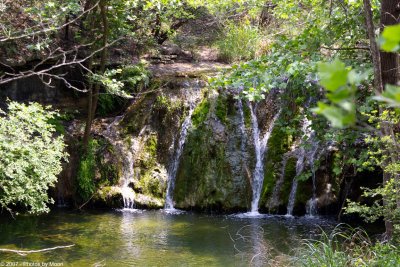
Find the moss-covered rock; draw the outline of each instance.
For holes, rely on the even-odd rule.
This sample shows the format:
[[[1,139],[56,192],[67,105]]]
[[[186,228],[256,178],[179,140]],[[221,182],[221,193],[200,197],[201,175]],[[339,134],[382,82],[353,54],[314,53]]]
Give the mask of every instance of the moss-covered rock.
[[[208,115],[210,110],[210,103],[208,99],[203,99],[199,105],[195,108],[192,114],[192,125],[195,127],[197,127],[206,121]]]
[[[121,191],[119,187],[111,186],[106,186],[98,189],[96,193],[93,198],[95,205],[116,208],[121,208],[123,204],[122,195]]]
[[[260,200],[260,210],[267,210],[268,206],[268,202],[272,195],[273,190],[276,183],[280,176],[280,167],[284,154],[288,151],[292,141],[291,135],[282,128],[278,124],[273,130],[270,138],[268,142],[268,150],[267,150],[264,162],[264,180],[262,192]],[[285,179],[287,175],[285,171]]]
[[[186,209],[191,208],[203,210],[247,210],[251,200],[250,182],[247,176],[248,165],[247,158],[247,152],[241,150],[242,134],[240,130],[240,118],[237,103],[232,96],[214,92],[197,107],[192,117],[194,126],[189,132],[176,179],[174,197],[177,207]]]
[[[93,205],[100,207],[123,208],[123,197],[122,192],[120,187],[114,186],[108,186],[99,188],[93,198]],[[162,198],[158,198],[151,195],[136,193],[135,196],[135,204],[134,202],[135,207],[140,208],[155,209],[164,207],[164,201]]]

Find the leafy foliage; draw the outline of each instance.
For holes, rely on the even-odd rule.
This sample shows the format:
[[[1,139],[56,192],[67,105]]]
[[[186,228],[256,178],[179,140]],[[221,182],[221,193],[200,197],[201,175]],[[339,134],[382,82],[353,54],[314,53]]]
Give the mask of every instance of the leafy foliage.
[[[398,124],[400,120],[398,107],[400,106],[400,87],[393,85],[387,84],[386,89],[381,95],[377,95],[372,98],[383,103],[378,110],[364,107],[360,109],[362,114],[368,118],[368,123],[373,125],[372,132],[366,132],[364,141],[370,146],[367,152],[367,156],[362,163],[363,167],[373,165],[381,167],[385,173],[384,175],[389,175],[390,179],[377,188],[373,189],[364,188],[363,197],[373,200],[373,205],[371,206],[350,201],[346,211],[348,213],[358,213],[368,221],[372,222],[382,218],[394,224],[395,238],[396,242],[400,232],[400,210],[398,204],[398,193],[399,183],[398,176],[400,169],[398,154],[400,136],[398,132],[388,129],[393,129]],[[337,106],[320,103],[315,112],[323,115],[332,122],[332,126],[341,128],[353,125],[355,123],[356,103],[354,95],[357,85],[368,76],[365,74],[359,74],[346,70],[345,64],[337,60],[330,64],[322,63],[320,70],[321,83],[329,92],[326,97]],[[382,34],[381,39],[381,48],[387,51],[396,51],[400,41],[397,26],[388,27]],[[347,113],[349,117],[343,116]]]
[[[103,75],[96,74],[91,77],[97,82],[99,82],[103,85],[105,92],[100,94],[99,99],[99,106],[97,112],[101,115],[106,115],[127,103],[127,99],[131,99],[135,93],[138,93],[148,86],[150,81],[150,73],[147,69],[147,65],[144,63],[140,63],[135,65],[129,65],[121,66],[120,68],[107,70]]]
[[[84,201],[88,200],[94,193],[96,188],[95,183],[96,159],[96,152],[98,148],[98,144],[97,140],[93,139],[94,140],[90,140],[87,153],[82,157],[80,161],[79,166],[77,177],[78,188],[78,192],[81,197]]]
[[[48,197],[47,191],[57,180],[57,176],[62,170],[61,162],[67,159],[67,155],[64,151],[65,146],[62,135],[55,136],[56,128],[48,122],[56,117],[56,112],[50,111],[50,107],[43,108],[42,106],[36,103],[24,104],[19,104],[15,102],[8,102],[8,112],[0,111],[1,115],[0,120],[0,206],[10,211],[18,205],[25,207],[31,213],[40,213],[49,211],[47,204],[54,202]]]
[[[319,63],[319,72],[320,82],[328,91],[327,97],[332,103],[331,105],[321,102],[318,103],[318,107],[313,110],[318,114],[324,115],[332,124],[333,127],[341,128],[354,125],[356,121],[356,99],[355,95],[358,87],[362,82],[368,78],[368,74],[367,72],[363,74],[357,72],[346,67],[344,63],[337,59],[330,63]]]
[[[395,52],[400,50],[400,24],[396,24],[398,25],[389,26],[385,27],[385,28],[381,35],[380,40],[381,49],[388,52]]]

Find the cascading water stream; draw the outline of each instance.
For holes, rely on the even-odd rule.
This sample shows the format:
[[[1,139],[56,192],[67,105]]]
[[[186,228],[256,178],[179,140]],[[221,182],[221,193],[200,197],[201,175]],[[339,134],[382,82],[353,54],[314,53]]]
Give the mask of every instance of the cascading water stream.
[[[134,166],[133,168],[134,161],[134,157],[132,152],[134,143],[131,139],[132,146],[127,150],[122,141],[117,141],[119,134],[117,127],[118,123],[123,119],[123,116],[119,116],[108,126],[104,136],[105,136],[110,143],[115,147],[122,159],[122,175],[121,192],[123,199],[124,209],[133,209],[135,204],[134,202],[135,196],[133,190],[129,186],[129,184],[134,175]]]
[[[168,170],[168,179],[166,196],[165,207],[166,210],[174,210],[173,198],[173,194],[175,185],[175,180],[179,165],[180,160],[186,140],[187,133],[192,123],[191,117],[195,107],[195,105],[192,101],[190,104],[190,109],[188,114],[184,120],[181,127],[180,136],[178,142],[178,146],[175,152],[170,166]]]
[[[305,148],[301,147],[300,146],[297,158],[296,167],[296,175],[293,179],[292,185],[288,201],[287,212],[286,216],[292,216],[297,191],[298,183],[297,177],[301,174],[304,168]]]
[[[312,123],[305,115],[303,122],[302,131],[303,135],[301,139],[312,144],[312,148],[308,154],[303,146],[301,141],[300,146],[298,149],[296,167],[296,175],[293,180],[292,185],[291,191],[289,196],[287,210],[287,215],[292,217],[293,210],[295,203],[296,196],[298,184],[298,180],[297,179],[299,175],[303,172],[304,168],[304,162],[306,158],[312,169],[313,169],[314,161],[309,159],[313,159],[318,148],[319,147],[314,145],[319,143],[314,141],[314,131],[310,129],[311,123]],[[315,184],[315,181],[312,183]]]
[[[133,164],[134,160],[133,153],[130,151],[126,151],[123,146],[121,146],[117,145],[118,149],[121,153],[123,156],[123,162],[122,167],[123,175],[122,180],[123,182],[121,190],[122,196],[123,196],[124,208],[131,209],[135,208],[134,207],[134,198],[135,196],[133,190],[129,186],[130,181],[133,177],[134,175],[134,171]]]
[[[261,139],[260,136],[260,131],[258,126],[258,122],[255,110],[254,111],[253,107],[249,101],[249,106],[251,113],[251,117],[252,123],[254,144],[256,157],[256,164],[253,175],[252,188],[252,194],[251,211],[250,213],[255,215],[258,214],[258,207],[262,188],[264,177],[264,167],[263,163],[268,141],[271,135],[275,122],[279,116],[281,111],[276,114],[270,124],[269,128],[265,134]]]
[[[310,139],[310,141],[312,145],[308,159],[312,174],[312,198],[308,201],[307,208],[307,215],[312,216],[318,215],[317,214],[317,208],[316,187],[316,175],[314,165],[317,158],[317,153],[319,146],[319,142],[314,140],[314,135],[312,135]]]

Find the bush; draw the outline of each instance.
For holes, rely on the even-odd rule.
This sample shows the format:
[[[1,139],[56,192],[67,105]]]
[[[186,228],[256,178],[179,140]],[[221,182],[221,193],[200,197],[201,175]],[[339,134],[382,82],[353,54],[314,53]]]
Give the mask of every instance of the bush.
[[[78,191],[79,194],[84,201],[88,200],[94,193],[96,188],[95,184],[96,158],[96,153],[98,146],[97,140],[91,139],[88,145],[87,153],[81,158],[77,175]]]
[[[67,155],[64,151],[65,146],[62,135],[55,136],[56,127],[48,122],[57,116],[56,112],[50,111],[48,107],[44,108],[39,103],[31,103],[28,105],[11,102],[8,105],[8,114],[0,110],[0,206],[12,212],[12,208],[16,205],[20,205],[25,207],[29,213],[40,213],[49,211],[47,204],[54,203],[52,199],[48,197],[47,190],[57,182],[57,176],[62,170],[61,161],[67,159]]]

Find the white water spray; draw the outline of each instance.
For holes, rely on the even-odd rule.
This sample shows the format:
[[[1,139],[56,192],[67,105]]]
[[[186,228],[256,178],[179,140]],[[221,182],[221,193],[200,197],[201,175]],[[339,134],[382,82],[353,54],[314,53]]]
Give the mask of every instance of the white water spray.
[[[249,101],[249,106],[251,114],[253,133],[254,144],[256,157],[256,164],[253,175],[252,188],[252,193],[251,214],[258,214],[258,207],[262,188],[264,177],[264,165],[263,165],[265,153],[267,149],[267,144],[273,130],[275,122],[280,115],[280,111],[276,114],[270,124],[269,128],[265,134],[261,139],[260,135],[260,131],[258,126],[258,122],[255,110],[253,108]]]
[[[293,179],[292,185],[289,197],[287,209],[287,216],[292,216],[297,191],[298,183],[297,177],[301,174],[304,168],[305,149],[302,147],[300,147],[299,150],[297,157],[296,168],[296,175]]]
[[[122,161],[122,169],[121,188],[121,192],[123,199],[124,209],[134,209],[135,205],[134,198],[135,200],[135,194],[132,188],[128,187],[134,175],[134,157],[133,153],[134,141],[133,139],[130,140],[131,146],[127,149],[124,144],[123,140],[118,140],[119,134],[117,126],[119,122],[123,119],[123,116],[119,116],[108,126],[104,136],[107,138],[107,139],[116,149],[119,155],[121,155]]]
[[[312,122],[305,117],[304,117],[302,130],[303,134],[303,140],[312,147],[307,151],[301,145],[298,149],[298,152],[296,166],[296,175],[293,180],[291,191],[289,197],[287,209],[287,215],[290,216],[292,215],[295,202],[298,184],[298,176],[303,172],[305,165],[305,160],[310,167],[312,171],[313,185],[313,197],[310,205],[311,209],[316,210],[314,203],[316,203],[316,180],[314,168],[314,164],[319,146],[319,141],[315,139],[315,135],[314,131],[310,127]]]
[[[312,148],[309,155],[308,160],[312,173],[312,198],[308,201],[306,209],[307,211],[307,215],[309,216],[313,216],[317,215],[317,207],[316,186],[316,175],[314,165],[317,158],[317,152],[319,147],[319,143],[312,138],[311,137],[312,144]]]
[[[194,103],[190,103],[190,108],[189,112],[181,126],[180,136],[178,141],[178,145],[173,157],[171,164],[168,170],[168,180],[166,196],[165,207],[166,210],[174,210],[173,198],[173,194],[175,185],[175,180],[184,146],[186,141],[186,137],[189,129],[192,123],[191,117],[195,107]]]

